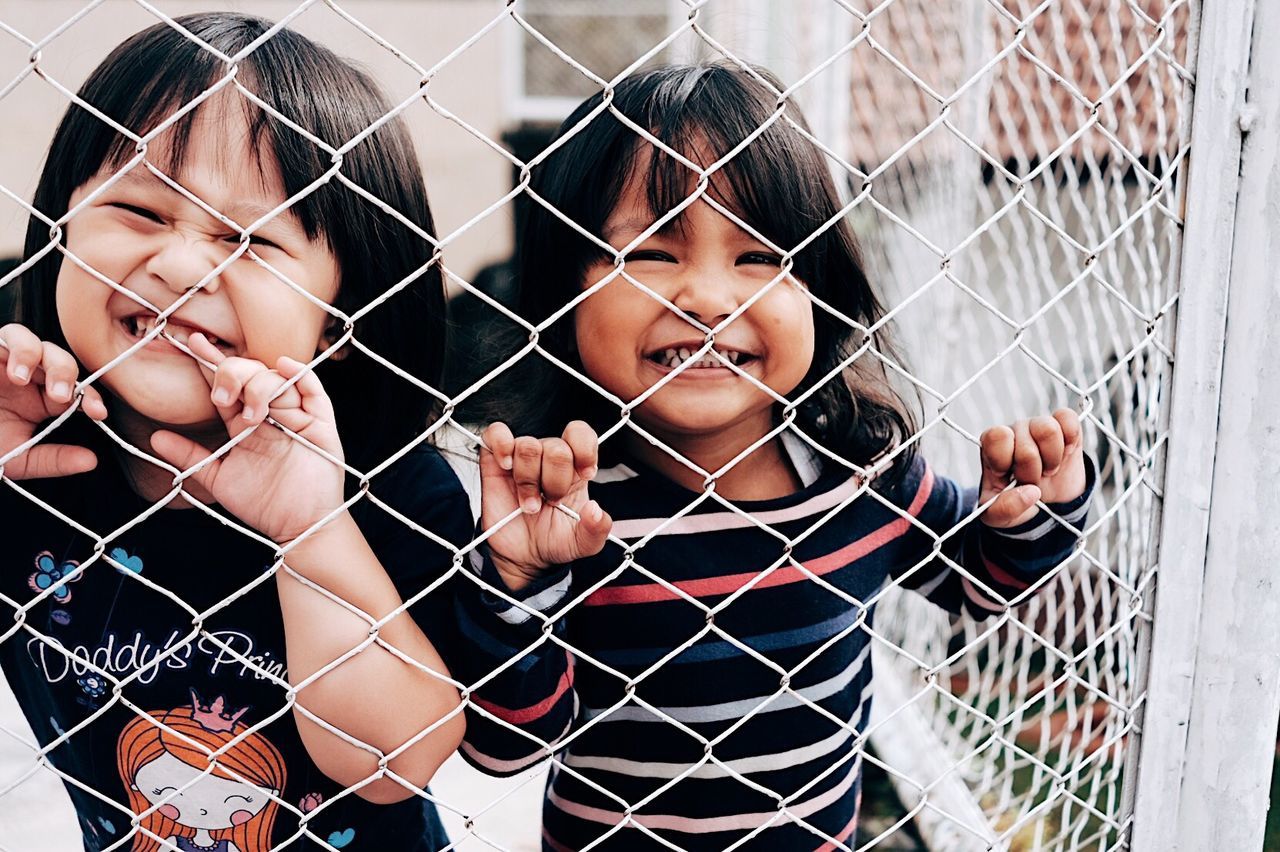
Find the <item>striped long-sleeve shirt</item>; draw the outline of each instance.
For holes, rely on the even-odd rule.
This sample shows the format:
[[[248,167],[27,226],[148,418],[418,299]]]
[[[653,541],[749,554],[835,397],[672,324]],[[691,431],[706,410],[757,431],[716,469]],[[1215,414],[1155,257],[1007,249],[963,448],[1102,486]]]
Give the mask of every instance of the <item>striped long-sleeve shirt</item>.
[[[1043,512],[1018,527],[996,531],[972,517],[977,494],[933,473],[919,457],[894,488],[872,493],[845,472],[830,468],[801,490],[782,499],[734,503],[747,517],[710,499],[685,512],[698,495],[637,464],[603,470],[592,494],[614,518],[614,534],[633,548],[632,556],[611,542],[600,555],[548,573],[515,596],[508,593],[490,564],[479,565],[482,584],[464,583],[457,604],[463,634],[474,641],[466,661],[452,667],[458,677],[476,684],[463,755],[489,774],[514,774],[558,751],[544,802],[543,845],[549,850],[724,849],[752,835],[739,849],[802,850],[841,848],[856,828],[863,730],[869,717],[871,692],[870,630],[880,596],[890,582],[915,590],[951,611],[990,617],[1071,556],[1087,511],[1095,474],[1078,500],[1049,507],[1071,527]]]

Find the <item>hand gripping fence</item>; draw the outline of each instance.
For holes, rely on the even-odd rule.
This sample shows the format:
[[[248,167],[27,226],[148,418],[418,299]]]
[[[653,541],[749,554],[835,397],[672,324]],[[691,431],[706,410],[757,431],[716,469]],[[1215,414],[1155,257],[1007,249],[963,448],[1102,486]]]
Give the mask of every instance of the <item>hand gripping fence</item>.
[[[345,793],[387,777],[440,808],[456,849],[535,849],[539,841],[535,809],[548,766],[597,788],[626,815],[615,832],[643,833],[655,848],[680,848],[636,820],[654,800],[707,766],[776,800],[777,812],[742,842],[765,842],[773,825],[806,820],[794,807],[807,793],[771,791],[717,754],[717,746],[781,698],[805,706],[852,735],[866,780],[858,832],[838,839],[811,827],[813,849],[1133,849],[1157,571],[1168,444],[1178,439],[1170,409],[1180,300],[1202,281],[1180,281],[1200,3],[1183,0],[675,0],[584,3],[550,0],[391,4],[411,27],[427,15],[455,15],[457,41],[417,51],[380,5],[356,0],[263,4],[279,25],[236,56],[213,52],[226,73],[144,137],[95,111],[45,60],[87,20],[123,7],[183,32],[170,5],[134,0],[97,0],[41,31],[0,17],[8,54],[25,56],[21,70],[0,88],[0,103],[26,85],[93,113],[134,144],[134,154],[100,192],[131,171],[146,170],[240,236],[234,251],[187,293],[162,311],[63,246],[63,229],[94,197],[54,220],[28,203],[21,186],[0,186],[7,201],[49,226],[48,245],[0,278],[0,293],[50,252],[160,318],[143,341],[78,382],[73,408],[43,424],[29,440],[0,454],[0,485],[75,528],[96,546],[66,580],[109,566],[187,613],[190,629],[157,658],[159,664],[202,642],[279,687],[279,706],[256,709],[249,734],[294,711],[378,759],[378,770]],[[388,467],[425,441],[475,452],[481,427],[458,412],[523,358],[545,358],[617,409],[603,443],[636,433],[704,479],[702,494],[639,540],[611,539],[625,555],[616,570],[544,613],[490,586],[486,590],[544,625],[531,648],[552,643],[619,680],[623,697],[556,742],[529,742],[549,757],[539,768],[497,782],[450,763],[427,791],[395,775],[388,762],[467,708],[531,740],[471,697],[509,666],[468,684],[426,668],[380,636],[388,621],[453,582],[484,583],[468,567],[476,550],[518,512],[460,548],[396,511],[369,488]],[[152,458],[173,477],[170,494],[121,529],[86,529],[4,472],[4,466],[38,443],[52,441],[101,377],[159,336],[196,358],[166,327],[166,320],[232,264],[248,260],[333,317],[343,331],[306,369],[352,346],[438,402],[443,414],[397,454],[360,471],[271,419],[256,428],[281,430],[358,481],[353,497],[297,539],[282,546],[190,497],[183,485],[201,466],[186,471]],[[921,564],[863,601],[832,585],[791,556],[793,549],[853,500],[876,501],[934,538],[933,559],[959,528],[938,537],[868,486],[895,453],[860,468],[802,433],[794,420],[810,394],[782,397],[713,349],[716,336],[786,279],[797,254],[841,218],[854,225],[888,316],[867,328],[810,293],[811,307],[863,333],[865,341],[842,365],[873,358],[925,404],[920,427],[910,438],[939,470],[965,483],[975,481],[977,436],[988,426],[1068,406],[1080,414],[1098,478],[1092,508],[1070,557],[986,620],[952,616],[901,588]],[[530,322],[449,263],[479,238],[491,241],[515,203],[551,206],[530,189],[531,176],[554,149],[518,156],[500,136],[501,126],[436,81],[495,38],[519,49],[502,53],[519,71],[470,86],[519,84],[558,121],[583,94],[604,92],[601,108],[690,170],[692,193],[633,241],[633,247],[700,200],[783,257],[777,277],[715,327],[699,323],[628,270],[621,252],[551,209],[614,260],[614,270],[542,322]],[[321,187],[337,182],[425,240],[453,292],[474,299],[490,319],[520,326],[528,343],[457,391],[431,387],[361,341],[360,321],[412,283],[417,271],[368,304],[346,313],[318,299],[252,250],[253,232]],[[150,142],[218,92],[234,92],[322,151],[332,167],[254,223],[236,223],[146,158]],[[870,640],[876,695],[868,726],[836,718],[792,685],[813,658],[786,669],[716,622],[718,615],[783,569],[799,571],[858,615],[840,637],[862,630]],[[240,63],[281,28],[310,26],[368,45],[417,79],[382,119],[351,139],[319,139],[263,101],[240,80]],[[694,164],[612,106],[615,84],[647,63],[690,58],[771,65],[785,83],[766,122],[714,164]],[[454,225],[431,235],[343,172],[344,157],[386,121],[427,109],[482,155],[512,170],[514,186],[451,220],[452,195],[431,188],[437,219]],[[543,346],[543,332],[597,292],[623,280],[695,325],[706,341],[688,363],[634,400],[619,399]],[[372,501],[452,556],[452,568],[383,618],[375,618],[289,567],[289,553],[323,524],[360,501]],[[775,122],[793,126],[821,148],[843,196],[841,214],[796,246],[774,246],[708,191],[714,176]],[[465,706],[383,754],[297,703],[297,694],[373,644],[456,686]],[[269,571],[212,607],[198,608],[166,588],[164,577],[130,571],[112,551],[112,540],[157,513],[176,497],[274,552]],[[635,409],[705,354],[779,402],[783,415],[776,428],[718,470],[702,470],[633,419]],[[282,571],[368,624],[368,638],[298,684],[244,654],[205,625]],[[627,570],[703,613],[706,626],[637,675],[624,673],[574,647],[553,625]],[[716,492],[719,480],[752,451],[785,433],[858,479],[859,487],[808,530],[791,538]],[[782,557],[723,600],[695,598],[648,562],[647,545],[703,505],[714,505],[779,542]],[[710,637],[775,672],[779,689],[711,738],[645,700],[636,688],[697,642]],[[566,763],[561,750],[626,708],[641,708],[701,743],[705,755],[639,801],[627,801]],[[114,800],[48,759],[114,707],[149,714],[129,696],[137,678],[77,659],[106,688],[101,707],[51,742],[39,744],[20,717],[0,716],[0,813],[69,785],[104,801]],[[69,658],[28,616],[58,591],[54,586],[17,600],[0,593],[0,643],[38,643]],[[31,827],[9,816],[0,821],[0,850],[33,849]],[[871,335],[892,321],[910,357],[910,368],[873,345]],[[343,846],[310,830],[298,804],[260,789],[302,822],[302,833],[324,849]],[[123,453],[147,456],[106,425],[98,426]],[[958,562],[947,565],[989,596],[996,594]],[[221,459],[250,432],[214,452]],[[119,823],[140,822],[121,805]],[[796,123],[802,106],[812,132]]]

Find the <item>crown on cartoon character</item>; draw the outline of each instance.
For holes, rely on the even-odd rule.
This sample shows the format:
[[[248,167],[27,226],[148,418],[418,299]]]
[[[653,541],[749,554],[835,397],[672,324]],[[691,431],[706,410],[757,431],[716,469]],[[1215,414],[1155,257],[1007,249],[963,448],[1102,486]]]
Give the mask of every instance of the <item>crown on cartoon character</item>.
[[[199,697],[194,688],[189,688],[192,700],[192,719],[209,733],[228,732],[233,730],[234,726],[239,720],[251,707],[246,706],[229,715],[225,710],[225,702],[224,697],[220,695],[207,705],[202,705]]]

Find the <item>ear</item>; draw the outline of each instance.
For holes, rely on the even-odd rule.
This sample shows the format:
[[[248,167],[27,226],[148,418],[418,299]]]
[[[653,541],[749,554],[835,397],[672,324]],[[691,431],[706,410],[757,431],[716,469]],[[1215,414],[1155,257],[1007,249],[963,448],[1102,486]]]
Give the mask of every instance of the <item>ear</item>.
[[[317,354],[326,349],[332,347],[334,343],[342,337],[345,332],[344,323],[342,319],[330,316],[328,320],[320,342],[317,348]],[[336,362],[344,360],[349,355],[349,347],[344,345],[329,356],[329,360]]]

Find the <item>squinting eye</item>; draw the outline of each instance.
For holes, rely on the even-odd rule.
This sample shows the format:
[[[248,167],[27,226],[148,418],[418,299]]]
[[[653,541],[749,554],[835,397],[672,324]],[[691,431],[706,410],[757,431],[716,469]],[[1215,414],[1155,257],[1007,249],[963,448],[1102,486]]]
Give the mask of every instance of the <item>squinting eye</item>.
[[[280,249],[280,246],[272,241],[262,237],[255,235],[250,237],[250,244],[255,247],[264,247],[276,249]]]
[[[235,794],[227,796],[224,800],[224,803],[230,803],[232,799],[241,799],[247,804],[252,804],[253,800],[251,797],[242,795],[233,795]]]
[[[738,262],[748,264],[764,264],[777,267],[781,265],[781,257],[773,253],[759,252],[750,252],[739,257]]]
[[[665,252],[654,250],[637,250],[625,256],[624,259],[626,262],[647,261],[667,262],[671,263],[675,263],[675,258],[671,255]]]
[[[249,241],[250,245],[255,248],[267,248],[278,249],[281,247],[272,241],[257,235],[251,235]],[[241,237],[237,234],[231,234],[224,237],[225,241],[232,244],[238,244]]]
[[[161,223],[162,219],[154,212],[145,208],[125,203],[116,202],[108,205],[156,223]]]

